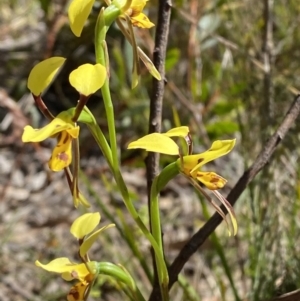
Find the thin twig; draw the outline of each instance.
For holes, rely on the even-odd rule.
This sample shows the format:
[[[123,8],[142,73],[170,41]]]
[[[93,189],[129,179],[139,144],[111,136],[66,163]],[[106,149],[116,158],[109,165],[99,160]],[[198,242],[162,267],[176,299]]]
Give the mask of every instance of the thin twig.
[[[227,198],[231,205],[234,205],[242,193],[259,172],[269,163],[272,155],[281,141],[295,122],[300,113],[300,94],[295,99],[287,113],[283,121],[275,132],[266,143],[263,149],[249,169],[245,171],[242,176],[230,192]],[[182,249],[174,261],[169,268],[169,278],[170,276],[169,290],[177,280],[178,276],[184,265],[189,259],[199,248],[213,232],[222,221],[222,217],[216,212],[207,222],[204,226],[197,231]],[[161,299],[159,295],[159,287],[155,286],[150,299],[152,301],[160,301]],[[226,211],[224,206],[220,206],[225,213]]]
[[[300,299],[300,289],[293,291],[282,295],[271,299],[267,301],[299,301]]]
[[[165,61],[168,37],[171,9],[171,0],[160,0],[159,3],[158,15],[158,19],[156,29],[155,47],[153,55],[153,62],[156,68],[159,72],[163,80],[159,81],[153,77],[153,86],[150,104],[149,131],[149,133],[157,132],[161,132],[162,108],[163,98],[164,94],[165,76]],[[147,160],[147,171],[148,191],[150,191],[151,184],[154,177],[157,175],[158,171],[159,155],[154,153],[149,153]]]

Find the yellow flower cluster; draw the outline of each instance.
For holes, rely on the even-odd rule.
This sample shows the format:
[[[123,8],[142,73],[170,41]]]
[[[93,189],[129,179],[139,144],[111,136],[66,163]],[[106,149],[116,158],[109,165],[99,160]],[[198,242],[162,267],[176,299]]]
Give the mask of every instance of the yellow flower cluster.
[[[75,220],[71,227],[70,231],[73,236],[78,239],[79,243],[80,243],[79,252],[82,263],[75,263],[64,257],[58,258],[53,260],[47,264],[42,264],[37,259],[36,265],[49,272],[61,274],[62,278],[67,281],[78,280],[78,282],[71,288],[67,298],[68,301],[83,301],[99,272],[98,269],[97,262],[90,261],[87,253],[99,236],[102,231],[114,226],[114,224],[110,224],[94,231],[97,226],[100,222],[100,213],[86,213]]]

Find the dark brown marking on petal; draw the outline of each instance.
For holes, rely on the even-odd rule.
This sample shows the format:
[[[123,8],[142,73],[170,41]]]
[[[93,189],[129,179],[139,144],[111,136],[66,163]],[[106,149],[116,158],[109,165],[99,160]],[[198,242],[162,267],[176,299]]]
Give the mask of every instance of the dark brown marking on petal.
[[[60,126],[62,125],[59,124],[55,125],[55,128],[62,127]]]
[[[66,134],[63,140],[63,144],[66,144],[67,140],[68,142],[69,137],[69,136],[70,135]]]
[[[217,183],[221,180],[219,178],[215,177],[213,177],[210,182],[211,183]]]
[[[67,162],[69,157],[65,152],[61,152],[63,153],[59,153],[57,156],[57,157],[59,160]]]
[[[71,288],[71,289],[68,295],[69,295],[73,296],[74,300],[79,300],[80,296],[80,295],[76,288]]]
[[[198,164],[202,162],[203,160],[204,162],[204,158],[199,158],[201,159],[198,159],[197,163],[198,161]]]

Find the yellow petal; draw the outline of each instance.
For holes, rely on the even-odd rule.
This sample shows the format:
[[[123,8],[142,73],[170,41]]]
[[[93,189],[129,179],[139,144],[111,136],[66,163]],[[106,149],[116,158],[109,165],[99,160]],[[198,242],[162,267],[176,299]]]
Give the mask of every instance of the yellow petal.
[[[65,267],[64,273],[63,271],[61,274],[61,276],[64,280],[69,281],[76,279],[83,280],[90,274],[90,272],[84,263],[80,263],[82,264],[75,264]]]
[[[147,1],[149,0],[132,0],[130,8],[131,8],[131,15],[135,16],[141,13],[145,6]]]
[[[136,16],[131,16],[130,18],[133,26],[139,27],[142,28],[146,28],[148,29],[154,26],[155,26],[155,24],[151,22],[147,16],[145,14],[141,13]]]
[[[77,126],[75,127],[66,129],[66,131],[71,137],[75,139],[78,138],[79,134],[79,130],[80,130],[79,126]]]
[[[184,170],[189,172],[192,174],[202,166],[205,164],[222,156],[225,155],[231,151],[235,144],[235,139],[233,140],[220,140],[213,142],[213,143],[210,149],[200,154],[184,156],[183,159],[183,168]]]
[[[72,287],[69,292],[67,296],[67,301],[80,301],[84,300],[84,295],[86,290],[89,285],[90,284],[85,281],[81,282],[79,282]]]
[[[133,142],[132,142],[128,145],[128,149],[144,149],[147,151],[155,152],[172,155],[177,155],[179,154],[179,150],[178,146],[172,139],[168,137],[163,134],[157,133],[154,133],[147,135]]]
[[[58,143],[54,149],[53,150],[52,155],[48,163],[50,169],[54,171],[60,171],[70,165],[72,161],[72,137],[66,131],[62,131],[64,132],[61,132],[60,137]]]
[[[101,218],[99,212],[95,212],[97,213],[88,213],[84,214],[76,219],[73,223],[70,230],[71,234],[78,239],[82,239],[85,236],[93,231],[99,223]]]
[[[47,264],[44,265],[37,260],[35,262],[36,266],[40,267],[46,270],[47,271],[52,272],[61,273],[65,271],[65,267],[66,265],[70,265],[74,264],[67,258],[63,257],[62,258],[58,258],[53,260]]]
[[[197,180],[204,184],[207,188],[211,190],[215,190],[223,188],[227,181],[227,180],[222,177],[219,175],[213,172],[196,172],[195,178],[196,176]]]
[[[25,126],[24,131],[22,137],[22,141],[25,142],[39,142],[44,140],[56,134],[65,130],[70,130],[74,128],[73,124],[68,123],[63,120],[59,118],[54,118],[49,124],[44,127],[40,129],[34,129],[30,126]]]
[[[163,134],[169,137],[181,137],[185,138],[189,133],[189,128],[186,126],[179,126],[181,127],[177,127],[170,130]]]
[[[41,94],[50,84],[64,63],[66,59],[62,57],[52,57],[50,58],[45,60],[41,62],[34,66],[29,75],[28,80],[27,86],[30,91],[36,96]]]
[[[68,258],[62,257],[63,258],[58,258],[53,260],[47,264],[43,264],[38,261],[38,260],[35,262],[36,266],[40,267],[49,272],[53,272],[61,274],[65,276],[64,279],[70,281],[68,280],[77,279],[83,279],[90,273],[86,267],[85,264],[78,264],[71,262]]]
[[[69,7],[68,11],[68,15],[70,24],[70,27],[75,36],[79,37],[80,36],[85,23],[92,9],[95,0],[73,0]]]
[[[88,96],[94,93],[103,86],[106,79],[107,72],[105,67],[100,64],[94,64],[96,65],[89,64],[85,64],[80,66],[76,70],[72,71],[69,77],[70,84],[80,93],[86,96]]]
[[[90,235],[83,243],[80,247],[80,251],[79,252],[81,257],[84,257],[89,250],[92,246],[94,242],[95,242],[102,231],[104,230],[115,226],[114,224],[110,224],[108,225],[103,227],[99,229]]]

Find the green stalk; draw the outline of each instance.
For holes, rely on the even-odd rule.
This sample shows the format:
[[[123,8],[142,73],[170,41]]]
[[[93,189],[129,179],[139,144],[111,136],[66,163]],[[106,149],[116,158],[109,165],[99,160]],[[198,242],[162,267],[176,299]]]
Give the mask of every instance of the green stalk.
[[[96,120],[91,111],[85,106],[79,117],[78,121],[85,123],[89,128],[100,149],[105,157],[111,169],[113,170],[113,166],[112,153],[109,145],[101,129],[98,125]],[[75,110],[74,109],[70,110],[71,114],[72,116],[72,112]]]
[[[114,109],[113,104],[111,98],[109,84],[109,78],[107,77],[104,84],[101,89],[103,99],[106,113],[109,133],[109,137],[112,156],[113,170],[119,169],[116,135]],[[105,45],[105,41],[107,28],[105,24],[104,14],[104,10],[102,9],[97,20],[96,28],[95,33],[95,50],[96,62],[106,67],[107,70],[109,70],[109,65],[106,59],[105,49],[106,49]]]
[[[111,276],[118,281],[122,283],[126,284],[129,290],[133,296],[135,301],[136,300],[141,301],[145,301],[145,299],[138,288],[137,287],[135,282],[129,273],[121,267],[112,263],[108,262],[98,262],[98,263],[99,274],[103,274],[106,275]]]
[[[150,196],[151,203],[150,204],[150,209],[151,221],[152,233],[161,250],[163,250],[162,236],[161,231],[160,213],[158,199],[160,191],[164,188],[166,184],[178,174],[178,170],[176,162],[173,162],[163,169],[159,175],[154,179],[152,184]]]
[[[102,131],[98,125],[96,124],[88,124],[88,126],[95,140],[106,159],[111,169],[113,170],[113,164],[112,153],[105,137]]]
[[[168,292],[168,281],[169,283],[168,273],[162,250],[159,246],[156,241],[143,222],[137,212],[130,199],[127,187],[120,171],[117,149],[116,133],[115,128],[114,115],[114,111],[109,88],[109,79],[107,78],[102,88],[101,89],[107,118],[111,151],[112,157],[112,169],[114,177],[122,195],[126,207],[129,212],[136,223],[153,247],[156,257],[158,273],[160,276],[160,281],[161,289],[164,301],[168,301],[168,295],[165,293]],[[103,8],[98,16],[95,33],[95,47],[96,63],[100,63],[108,69],[109,67],[105,58],[106,57],[105,50],[105,41],[107,28],[104,17],[104,11]]]
[[[153,235],[150,232],[141,219],[131,201],[129,195],[126,185],[120,171],[115,172],[115,179],[118,185],[127,209],[138,226],[148,240],[151,244],[153,248],[155,253],[158,273],[162,291],[162,293],[168,290],[168,286],[169,280],[166,264],[164,260],[163,251],[160,247]],[[169,300],[164,298],[163,300]]]
[[[160,191],[164,188],[167,183],[176,176],[179,172],[176,162],[173,162],[164,168],[158,176],[154,180],[152,184],[150,195],[150,210],[151,226],[152,234],[160,249],[163,257],[164,256],[162,236],[160,216],[159,202],[158,199]],[[158,268],[158,276],[160,283],[165,284],[169,280],[164,278],[164,276]],[[168,292],[168,286],[162,288],[164,289],[163,293],[167,296]],[[158,259],[157,255],[155,253],[155,259],[157,267],[159,266]]]

